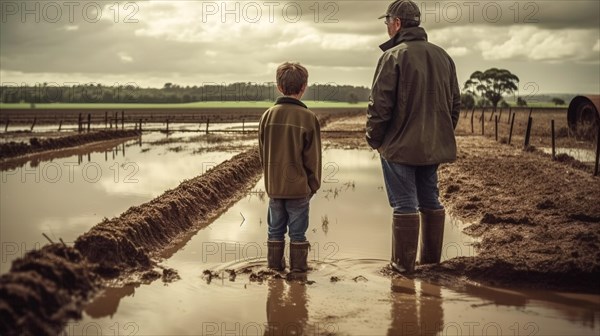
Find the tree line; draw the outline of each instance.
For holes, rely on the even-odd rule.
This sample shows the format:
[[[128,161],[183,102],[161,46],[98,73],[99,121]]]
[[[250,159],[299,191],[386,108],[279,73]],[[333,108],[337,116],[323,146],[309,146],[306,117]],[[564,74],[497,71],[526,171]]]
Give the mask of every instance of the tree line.
[[[57,85],[50,83],[45,83],[29,86],[4,85],[0,86],[0,103],[28,103],[33,105],[37,103],[185,103],[209,101],[274,101],[280,94],[277,89],[275,83],[262,83],[240,82],[228,84],[208,83],[197,86],[183,86],[172,83],[165,83],[162,88],[141,88],[133,84],[109,86],[98,84]],[[313,84],[308,87],[303,99],[308,100],[357,103],[369,100],[370,88],[359,86],[329,84]]]

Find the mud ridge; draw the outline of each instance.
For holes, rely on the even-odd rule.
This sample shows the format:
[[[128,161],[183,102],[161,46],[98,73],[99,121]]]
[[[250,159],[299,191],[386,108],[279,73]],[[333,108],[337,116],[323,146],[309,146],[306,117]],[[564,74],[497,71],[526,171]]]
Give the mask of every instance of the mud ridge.
[[[112,279],[129,275],[136,271],[147,272],[152,270],[161,251],[177,243],[179,239],[206,224],[212,217],[243,196],[258,181],[261,170],[257,147],[237,155],[195,178],[183,181],[179,186],[142,205],[132,207],[118,217],[101,222],[76,240],[74,248],[59,244],[52,244],[27,253],[24,257],[14,261],[10,272],[0,277],[0,335],[57,335],[68,320],[80,318],[83,305]],[[164,282],[176,281],[178,276],[175,270],[167,270],[151,279],[162,277]]]
[[[11,142],[0,144],[0,160],[24,155],[34,153],[58,149],[78,146],[92,142],[127,137],[139,136],[141,133],[136,130],[122,130],[108,131],[103,130],[95,132],[72,135],[56,138],[40,139],[36,137],[30,137],[29,144],[11,141]]]
[[[243,195],[249,185],[248,181],[254,181],[261,171],[257,148],[255,148],[238,155],[224,162],[202,175],[183,182],[175,189],[169,190],[160,196],[140,206],[133,206],[118,217],[100,223],[75,241],[75,247],[90,261],[99,265],[98,272],[107,277],[119,276],[123,271],[148,268],[151,264],[152,257],[175,241],[178,237],[193,228],[199,220],[207,219],[213,213]]]

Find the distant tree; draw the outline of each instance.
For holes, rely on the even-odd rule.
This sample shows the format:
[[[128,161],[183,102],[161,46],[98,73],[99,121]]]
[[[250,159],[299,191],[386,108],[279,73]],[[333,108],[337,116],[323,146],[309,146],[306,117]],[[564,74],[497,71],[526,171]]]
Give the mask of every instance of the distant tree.
[[[479,71],[475,71],[465,83],[463,89],[468,93],[481,96],[489,101],[495,109],[503,98],[502,99],[503,94],[511,94],[518,89],[519,78],[508,70],[504,69],[491,68],[483,72]]]
[[[556,106],[561,105],[565,105],[565,101],[562,99],[556,97],[552,99],[552,101]]]
[[[523,99],[524,98],[518,97],[517,102],[516,101],[517,106],[522,107],[527,106],[527,102]]]
[[[473,95],[468,93],[464,94],[461,94],[461,108],[466,109],[468,110],[473,108],[475,105],[475,99]]]
[[[500,104],[500,107],[503,108],[508,108],[511,106],[504,100],[502,100]]]
[[[170,83],[165,83],[163,87],[163,89],[167,90],[170,89],[172,89],[170,88],[174,85],[173,84],[169,82]]]

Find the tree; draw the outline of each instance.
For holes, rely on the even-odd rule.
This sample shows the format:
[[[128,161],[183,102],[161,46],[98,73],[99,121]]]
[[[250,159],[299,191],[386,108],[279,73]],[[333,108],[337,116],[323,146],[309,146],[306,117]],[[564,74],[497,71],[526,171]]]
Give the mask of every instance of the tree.
[[[527,106],[527,102],[523,99],[524,98],[518,97],[517,102],[516,101],[517,106],[522,107]]]
[[[348,102],[351,104],[357,104],[359,99],[357,95],[353,92],[349,94],[348,98]]]
[[[467,109],[468,110],[472,109],[475,105],[475,100],[472,94],[467,94],[461,94],[461,108]]]
[[[556,97],[552,99],[552,101],[554,104],[558,106],[559,105],[565,105],[565,101],[562,99]]]
[[[466,82],[463,89],[468,93],[474,95],[478,95],[490,101],[495,110],[502,98],[503,94],[513,94],[518,88],[519,78],[508,70],[504,69],[491,68],[483,72],[479,71],[475,71]]]
[[[502,100],[500,104],[500,107],[503,108],[508,108],[511,106],[504,100]]]

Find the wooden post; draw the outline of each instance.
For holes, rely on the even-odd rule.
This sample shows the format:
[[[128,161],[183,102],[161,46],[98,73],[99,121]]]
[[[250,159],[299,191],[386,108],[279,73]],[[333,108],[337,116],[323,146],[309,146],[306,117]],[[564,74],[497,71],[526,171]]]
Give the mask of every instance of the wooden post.
[[[139,122],[139,131],[141,134],[142,130],[142,120],[140,117]]]
[[[82,113],[79,113],[78,116],[78,132],[81,133],[82,131]]]
[[[552,160],[554,160],[556,159],[556,155],[555,138],[555,122],[553,118],[551,121],[551,136],[552,154]]]
[[[9,121],[10,122],[8,118],[7,117],[5,127],[5,131],[6,133],[9,125]]]
[[[489,121],[491,122],[493,118],[493,116],[494,116],[496,112],[496,108],[495,107],[492,109],[492,113],[491,113]]]
[[[484,117],[485,111],[485,107],[483,107],[481,113],[480,119],[483,119]]]
[[[242,118],[242,132],[246,131],[245,130],[245,120],[246,119]]]
[[[529,116],[528,121],[526,132],[524,143],[524,149],[527,149],[529,146],[530,142],[530,138],[532,123],[532,118],[530,117]]]
[[[600,126],[599,124],[597,131],[597,137],[596,152],[595,165],[594,172],[594,176],[597,176],[599,171],[600,151]]]
[[[34,119],[30,129],[30,131],[33,131],[34,127],[36,123],[37,118],[35,116]]]
[[[61,130],[62,125],[63,121],[62,118],[59,123],[58,131],[60,132]]]
[[[495,140],[498,141],[498,118],[499,120],[498,116],[495,116]]]
[[[121,112],[121,118],[122,130],[124,130],[125,129],[124,125],[125,121],[125,117],[124,116],[125,114],[123,109]]]
[[[167,117],[166,122],[166,132],[168,135],[169,131],[169,120]]]
[[[482,135],[485,135],[485,119],[482,111],[481,126],[481,131]]]
[[[105,111],[105,128],[109,127],[108,126],[108,111]]]
[[[207,117],[206,126],[206,134],[210,133],[209,132],[209,128],[210,118]]]
[[[515,114],[514,112],[512,115],[510,126],[509,137],[508,142],[509,146],[511,143],[513,130],[514,126]]]
[[[91,129],[91,115],[92,114],[88,113],[87,122],[87,132],[89,133]]]
[[[503,109],[501,106],[499,113],[498,119],[501,120],[502,115],[503,111]]]
[[[115,129],[118,129],[118,112],[115,111],[114,116],[114,123]]]
[[[531,118],[533,110],[533,108],[530,108],[530,109],[529,113],[528,118]]]
[[[471,132],[474,133],[474,109],[471,114]]]

